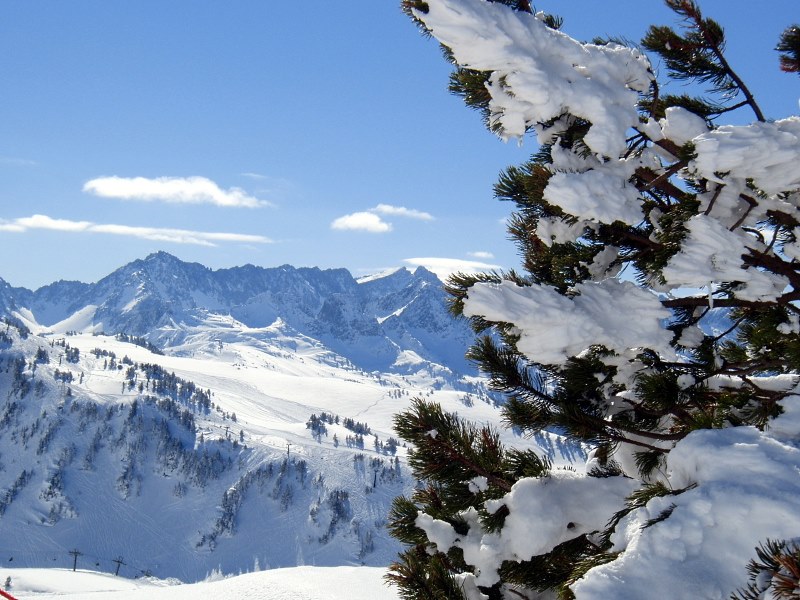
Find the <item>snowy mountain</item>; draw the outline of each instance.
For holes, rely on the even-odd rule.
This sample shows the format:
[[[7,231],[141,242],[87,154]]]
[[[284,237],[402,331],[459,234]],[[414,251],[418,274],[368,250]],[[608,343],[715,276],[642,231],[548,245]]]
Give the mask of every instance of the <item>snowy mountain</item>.
[[[0,310],[17,309],[35,331],[37,326],[56,333],[70,331],[121,333],[145,337],[161,346],[179,345],[189,332],[219,326],[221,316],[237,322],[238,329],[253,334],[278,322],[300,335],[312,337],[365,370],[404,372],[425,367],[446,368],[457,375],[476,374],[463,356],[473,336],[465,322],[454,320],[446,311],[444,290],[436,276],[420,267],[414,272],[402,269],[382,277],[371,277],[359,283],[344,269],[295,268],[287,265],[268,269],[250,265],[213,271],[197,263],[186,263],[162,251],[124,266],[94,284],[60,281],[33,291],[12,288],[0,280]]]
[[[18,566],[84,567],[131,577],[146,574],[196,581],[215,571],[227,574],[287,566],[387,565],[400,549],[385,529],[391,499],[415,487],[405,462],[406,450],[394,437],[392,419],[416,396],[430,397],[473,421],[499,423],[499,412],[480,377],[467,373],[461,358],[470,335],[464,323],[449,319],[439,281],[425,270],[401,271],[357,281],[345,270],[246,267],[216,271],[160,253],[121,268],[95,284],[57,282],[33,292],[0,285],[0,299],[7,312],[0,329],[0,559]],[[557,460],[568,460],[581,450],[562,444],[556,437],[538,436],[534,443]]]

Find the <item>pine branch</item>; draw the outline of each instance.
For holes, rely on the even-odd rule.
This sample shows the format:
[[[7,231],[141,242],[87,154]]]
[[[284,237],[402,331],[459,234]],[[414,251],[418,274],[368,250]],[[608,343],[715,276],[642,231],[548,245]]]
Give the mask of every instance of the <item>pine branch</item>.
[[[773,307],[776,305],[791,307],[791,303],[800,300],[800,292],[792,291],[779,297],[774,301],[751,301],[732,298],[714,298],[714,307],[763,309]],[[709,305],[708,296],[692,297],[679,298],[664,300],[660,303],[665,307],[670,308],[682,308],[703,307]]]
[[[759,600],[768,596],[777,600],[794,600],[800,592],[800,546],[797,542],[777,541],[768,539],[756,548],[757,559],[752,559],[747,566],[750,582],[745,588],[740,589],[731,596],[732,600]]]
[[[707,295],[662,300],[660,305],[672,311],[664,342],[654,343],[643,325],[641,343],[611,341],[606,349],[587,323],[581,354],[542,365],[518,350],[521,336],[540,331],[538,321],[529,325],[519,309],[538,310],[496,294],[498,321],[476,316],[469,321],[477,332],[491,331],[475,344],[468,355],[489,378],[491,389],[507,395],[502,418],[525,433],[556,431],[565,439],[594,447],[601,468],[590,475],[622,474],[614,458],[633,453],[642,483],[666,463],[666,455],[693,430],[745,425],[763,427],[782,410],[779,401],[791,392],[772,389],[758,376],[800,372],[800,334],[794,333],[800,313],[800,261],[785,259],[796,253],[798,219],[781,205],[794,202],[793,194],[773,196],[755,187],[763,170],[700,175],[707,166],[698,160],[696,171],[688,169],[703,148],[674,141],[693,128],[695,119],[670,111],[675,138],[653,140],[646,132],[674,106],[700,117],[713,132],[716,117],[749,106],[761,122],[765,116],[748,87],[726,59],[724,30],[718,23],[704,18],[694,0],[665,0],[684,21],[679,34],[668,27],[651,27],[642,45],[660,55],[672,78],[706,85],[711,98],[664,94],[645,64],[635,87],[639,92],[637,131],[615,130],[617,142],[630,135],[614,158],[641,160],[626,186],[637,190],[642,219],[630,224],[597,215],[616,200],[598,183],[597,200],[588,206],[595,189],[549,187],[553,177],[592,170],[618,177],[613,159],[604,165],[586,145],[587,134],[604,118],[547,113],[547,122],[524,123],[545,142],[526,164],[505,169],[495,187],[495,197],[516,205],[507,230],[521,252],[522,269],[519,274],[458,275],[449,282],[452,312],[463,315],[471,289],[478,283],[510,281],[570,297],[586,289],[575,285],[586,282],[603,284],[613,268],[632,266],[641,289],[657,292],[666,287],[665,266],[682,267],[680,261],[669,262],[703,229],[690,228],[689,219],[747,234],[747,247],[736,253],[740,276],[731,272],[723,282],[707,259],[686,267],[692,278],[715,279],[718,290]],[[477,509],[482,531],[494,534],[502,530],[510,513],[506,506],[489,515],[486,500],[502,498],[521,478],[544,476],[550,464],[535,455],[502,448],[490,430],[467,427],[457,417],[418,403],[395,424],[400,435],[414,444],[408,458],[415,474],[429,483],[406,504],[397,503],[397,537],[415,547],[407,560],[420,566],[405,578],[410,599],[447,597],[448,577],[437,583],[436,568],[449,574],[473,572],[460,548],[439,554],[416,525],[418,505],[432,518],[445,520],[461,536],[470,528],[459,511]],[[655,498],[684,492],[670,489],[670,474],[664,474],[665,485],[645,486],[612,521],[602,537],[583,535],[531,560],[505,560],[497,581],[479,591],[491,600],[514,596],[527,597],[542,592],[565,600],[574,596],[568,586],[594,567],[617,557],[610,552],[609,537],[623,515]],[[450,89],[487,117],[494,89],[486,84],[493,73],[457,68]],[[458,52],[470,45],[485,13],[471,10],[472,3],[450,4],[452,24],[469,23],[469,30],[447,37]],[[785,31],[777,48],[786,71],[800,72],[800,33],[796,26]],[[755,301],[736,297],[753,293],[756,273],[787,279],[787,290],[778,297]],[[689,336],[713,306],[727,309],[731,324],[719,335]],[[532,12],[531,0],[489,0],[518,11]],[[774,560],[775,571],[800,575],[800,562]],[[752,177],[742,192],[716,179]],[[507,92],[523,103],[526,91],[507,78]],[[465,484],[479,474],[490,486],[477,493]],[[669,518],[676,503],[646,522],[649,528]],[[508,26],[493,11],[486,30]],[[635,305],[611,300],[610,312]],[[617,324],[598,315],[599,329]],[[510,24],[528,16],[505,13]],[[528,51],[522,41],[511,58]],[[542,19],[548,27],[559,28],[555,19]],[[556,189],[565,189],[565,198],[553,198]],[[438,28],[438,14],[427,19]],[[544,302],[541,317],[552,307]],[[720,145],[721,160],[728,150]]]
[[[478,475],[485,477],[489,483],[504,491],[510,491],[512,483],[499,475],[504,452],[496,435],[486,428],[478,429],[461,421],[457,416],[444,412],[438,404],[417,398],[413,400],[411,409],[394,417],[395,430],[402,438],[415,445],[416,449],[410,455],[409,462],[418,477],[448,483],[466,482]]]
[[[747,381],[745,376],[769,372],[775,370],[781,370],[785,365],[784,361],[780,360],[774,360],[772,361],[754,361],[742,364],[729,364],[717,373],[722,374],[741,377],[742,381]]]
[[[533,9],[532,8],[529,0],[518,0],[517,5],[517,9],[524,12],[533,13]]]
[[[663,178],[661,174],[657,174],[648,168],[640,167],[635,172],[636,176],[640,179],[640,182],[634,182],[634,184],[639,190],[643,192],[655,189],[659,190],[671,197],[680,199],[686,197],[687,193],[670,182],[668,178]]]
[[[692,22],[694,27],[700,34],[707,47],[714,55],[726,75],[732,79],[736,86],[742,93],[755,114],[757,119],[762,122],[766,121],[763,113],[752,93],[742,79],[733,69],[724,54],[724,35],[721,27],[715,22],[709,19],[704,19],[696,3],[692,0],[667,0],[667,5],[675,11],[685,16]]]
[[[391,564],[385,579],[399,588],[401,597],[407,600],[464,600],[461,586],[454,577],[446,561],[446,556],[438,552],[433,556],[429,556],[423,547],[409,549],[399,556],[399,560]]]
[[[783,71],[793,73],[800,73],[800,25],[792,25],[785,30],[781,35],[780,40],[776,48],[781,54],[780,59],[780,66]]]
[[[735,322],[728,328],[716,336],[712,338],[712,342],[716,342],[722,339],[734,331],[738,329],[746,317],[743,316],[733,321]]]
[[[660,186],[676,173],[688,165],[689,161],[685,159],[676,162],[655,178],[650,180],[644,187],[638,189],[642,192],[646,192],[656,187],[662,189]],[[642,174],[645,176],[649,176],[650,172],[646,174]]]
[[[714,192],[706,210],[704,213],[706,216],[710,214],[716,202],[725,186],[717,184],[715,188]]]
[[[719,110],[716,114],[719,115],[729,112],[731,112],[748,105],[748,101],[746,100],[741,102],[727,107],[721,108]]]
[[[795,290],[800,290],[800,263],[783,261],[780,257],[763,252],[759,252],[751,249],[749,254],[742,255],[743,264],[753,267],[762,267],[773,273],[780,274],[787,278]]]
[[[761,109],[757,103],[754,96],[745,83],[732,68],[725,57],[719,37],[711,33],[709,24],[714,22],[702,19],[699,10],[693,10],[691,16],[696,26],[708,43],[713,53],[728,75],[736,84],[745,97],[747,104],[749,104],[754,112],[758,121],[765,122],[766,120]],[[683,0],[683,5],[694,4],[688,0]]]
[[[740,227],[750,214],[751,212],[758,204],[756,200],[744,194],[740,194],[739,198],[743,199],[748,205],[747,209],[734,224],[729,227],[729,231],[733,231],[739,227]]]

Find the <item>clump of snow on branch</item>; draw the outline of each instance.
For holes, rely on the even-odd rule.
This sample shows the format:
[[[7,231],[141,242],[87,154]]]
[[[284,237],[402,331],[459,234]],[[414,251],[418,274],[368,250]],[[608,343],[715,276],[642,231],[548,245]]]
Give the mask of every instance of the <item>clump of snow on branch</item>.
[[[753,237],[738,231],[731,231],[718,221],[702,215],[696,215],[689,220],[686,225],[688,232],[680,251],[669,262],[663,270],[662,274],[670,288],[692,287],[699,288],[711,282],[746,280],[737,292],[737,297],[747,300],[775,300],[787,286],[788,281],[782,276],[760,271],[754,268],[747,271],[742,270],[742,255],[746,253],[749,247],[760,245]]]
[[[732,177],[741,180],[752,179],[755,186],[770,195],[800,189],[800,117],[791,117],[770,123],[756,123],[746,126],[723,126],[692,139],[698,156],[690,166],[708,180],[726,184]]]
[[[525,478],[516,483],[502,499],[487,502],[487,509],[492,513],[505,505],[510,512],[500,533],[490,533],[483,530],[476,510],[471,508],[460,514],[470,527],[466,536],[458,535],[452,525],[421,512],[416,519],[416,525],[425,531],[429,539],[440,551],[445,552],[454,546],[463,549],[465,561],[476,568],[476,585],[491,586],[499,579],[497,571],[505,560],[522,561],[547,552],[555,546],[579,535],[597,532],[605,527],[609,514],[613,514],[624,500],[637,487],[633,479],[609,478],[598,481],[590,480],[572,471],[555,471],[545,478]],[[591,493],[593,500],[591,507],[586,506],[584,499],[586,493]]]
[[[611,171],[594,169],[583,172],[558,172],[551,177],[543,197],[549,202],[560,206],[571,215],[579,215],[591,221],[606,222],[621,221],[625,223],[635,225],[643,219],[638,190],[626,182],[632,173],[625,177]],[[616,198],[616,203],[609,203],[606,198]]]
[[[660,120],[661,132],[657,139],[669,139],[678,144],[682,145],[703,134],[708,131],[708,126],[704,119],[681,107],[668,107],[665,112],[665,118]]]
[[[429,13],[417,15],[440,41],[453,50],[460,66],[494,72],[488,88],[492,96],[491,110],[493,120],[501,126],[504,138],[523,137],[528,126],[554,119],[568,113],[591,121],[593,125],[585,140],[587,145],[596,152],[608,156],[618,156],[624,152],[626,131],[638,123],[637,103],[638,93],[649,89],[653,76],[648,59],[637,50],[614,44],[603,45],[582,44],[562,33],[548,28],[538,16],[510,11],[507,7],[478,0],[439,0],[428,3]]]
[[[661,326],[661,321],[670,317],[670,312],[662,306],[657,296],[631,283],[610,279],[598,283],[589,282],[575,286],[576,295],[572,298],[563,296],[553,289],[542,286],[523,287],[511,282],[475,284],[470,290],[464,312],[466,316],[482,316],[493,321],[513,323],[522,337],[517,346],[525,355],[537,362],[548,364],[562,364],[571,356],[575,356],[597,344],[620,353],[637,346],[655,349],[669,356],[675,354],[670,346],[671,334]],[[625,306],[624,310],[608,310],[616,306]]]
[[[626,598],[650,598],[653,590],[673,590],[674,598],[727,598],[731,591],[731,582],[745,583],[744,567],[758,542],[766,538],[780,539],[789,531],[800,532],[800,450],[754,428],[740,427],[722,430],[702,430],[692,433],[676,445],[667,458],[667,483],[674,489],[697,486],[679,495],[655,498],[623,519],[612,536],[613,552],[623,552],[620,558],[590,571],[571,588],[580,600],[599,600],[618,596],[623,582]],[[676,590],[674,576],[680,572],[680,584]],[[668,513],[670,518],[648,525]],[[796,404],[800,396],[789,399]]]
[[[761,432],[751,427],[696,431],[679,442],[669,454],[662,482],[671,489],[692,488],[680,494],[654,498],[622,519],[612,536],[613,552],[621,552],[618,559],[591,570],[571,588],[579,600],[605,600],[612,597],[648,598],[654,589],[672,589],[676,572],[682,574],[679,589],[673,589],[675,598],[726,598],[733,581],[744,585],[744,567],[758,542],[766,537],[781,538],[786,531],[800,531],[800,451],[796,445],[800,437],[800,397],[792,396],[786,403],[792,409],[774,421],[775,434]],[[504,505],[510,510],[501,531],[489,533],[482,528],[474,508],[461,514],[469,527],[468,535],[458,535],[450,524],[420,512],[416,523],[441,552],[456,547],[463,549],[466,562],[476,568],[474,584],[490,586],[498,580],[497,570],[504,560],[526,560],[549,551],[562,542],[580,535],[601,531],[639,483],[629,478],[588,479],[570,471],[557,471],[542,479],[521,479],[503,498],[486,503],[490,512]]]

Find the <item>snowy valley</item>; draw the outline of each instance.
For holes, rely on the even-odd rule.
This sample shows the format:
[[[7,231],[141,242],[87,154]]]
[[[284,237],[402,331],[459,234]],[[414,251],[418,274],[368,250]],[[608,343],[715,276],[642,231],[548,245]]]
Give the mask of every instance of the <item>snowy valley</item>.
[[[465,323],[448,316],[440,283],[431,273],[402,271],[355,282],[348,272],[290,268],[214,271],[159,253],[122,268],[95,285],[60,282],[33,292],[5,286],[1,294],[6,318],[0,329],[0,558],[9,567],[73,567],[137,577],[148,575],[194,583],[213,573],[230,574],[293,566],[388,565],[400,548],[385,527],[392,498],[411,492],[416,484],[405,463],[406,449],[393,431],[391,419],[415,397],[431,398],[473,421],[499,424],[499,410],[481,379],[462,358],[472,334]],[[558,463],[584,457],[553,435],[529,441],[515,436],[516,445],[537,445]]]

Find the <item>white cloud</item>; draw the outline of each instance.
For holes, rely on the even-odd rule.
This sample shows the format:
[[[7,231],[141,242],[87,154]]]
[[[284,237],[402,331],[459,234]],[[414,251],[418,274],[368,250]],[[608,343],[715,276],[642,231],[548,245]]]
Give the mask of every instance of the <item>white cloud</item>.
[[[384,233],[392,230],[392,225],[382,220],[379,216],[369,212],[358,212],[336,218],[331,224],[331,228],[338,230],[359,230],[374,233]]]
[[[428,221],[434,220],[434,217],[429,213],[413,209],[385,204],[379,204],[369,211],[386,215],[398,216]]]
[[[383,233],[391,231],[393,227],[391,223],[383,220],[379,215],[389,215],[429,221],[435,218],[428,213],[412,209],[385,204],[380,204],[365,211],[360,211],[337,218],[331,224],[331,229],[344,230],[358,230],[376,233]]]
[[[265,244],[273,241],[263,236],[246,234],[196,231],[180,229],[132,226],[113,224],[98,224],[87,221],[73,221],[62,219],[54,219],[45,215],[34,215],[30,217],[19,218],[11,221],[0,220],[0,231],[23,233],[32,229],[41,229],[68,232],[101,233],[174,243],[210,246],[216,246],[216,242],[250,243]]]
[[[269,204],[252,196],[240,188],[234,187],[224,190],[213,181],[204,177],[170,177],[148,178],[142,177],[126,178],[113,176],[93,179],[84,184],[83,191],[100,197],[149,202],[154,201],[183,204],[211,204],[223,207],[241,207],[254,208]]]
[[[421,257],[417,258],[407,258],[402,261],[413,266],[422,266],[434,273],[443,281],[453,274],[459,272],[467,274],[471,274],[495,270],[499,270],[501,267],[497,265],[474,261],[453,258],[431,257]]]
[[[93,223],[86,221],[74,221],[62,219],[55,219],[45,215],[38,215],[16,219],[13,223],[25,229],[42,229],[62,231],[75,232],[86,231]]]
[[[487,260],[495,257],[491,252],[481,251],[476,251],[474,252],[469,252],[468,255],[474,258]]]

